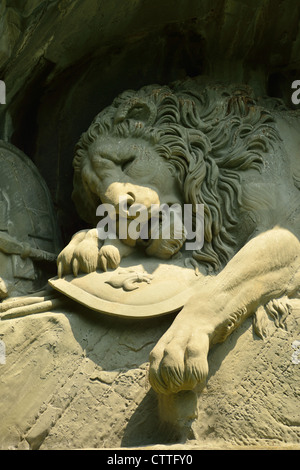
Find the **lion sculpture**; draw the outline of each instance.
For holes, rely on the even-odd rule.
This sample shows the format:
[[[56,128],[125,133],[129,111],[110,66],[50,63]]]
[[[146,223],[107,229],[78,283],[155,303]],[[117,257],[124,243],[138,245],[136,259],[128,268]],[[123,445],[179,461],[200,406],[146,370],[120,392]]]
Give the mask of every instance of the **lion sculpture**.
[[[211,345],[224,340],[248,315],[255,314],[256,329],[261,335],[265,334],[266,314],[272,309],[284,318],[287,310],[283,300],[299,295],[300,279],[300,196],[299,120],[297,112],[287,110],[279,100],[258,98],[249,86],[230,86],[207,82],[202,78],[179,81],[171,86],[147,86],[137,91],[126,91],[116,98],[111,105],[98,114],[77,144],[74,162],[74,185],[73,198],[80,216],[94,228],[97,222],[96,210],[100,203],[108,203],[117,208],[121,196],[129,205],[144,204],[147,208],[156,203],[204,205],[204,244],[201,249],[193,251],[193,259],[205,275],[198,288],[176,317],[173,323],[154,348],[150,356],[149,380],[154,390],[161,394],[177,393],[182,390],[192,390],[207,377],[208,369],[207,355]],[[168,259],[184,249],[184,239],[157,240],[107,240],[102,244],[97,236],[97,229],[77,232],[58,258],[58,276],[117,268],[122,258],[141,246],[149,256]]]

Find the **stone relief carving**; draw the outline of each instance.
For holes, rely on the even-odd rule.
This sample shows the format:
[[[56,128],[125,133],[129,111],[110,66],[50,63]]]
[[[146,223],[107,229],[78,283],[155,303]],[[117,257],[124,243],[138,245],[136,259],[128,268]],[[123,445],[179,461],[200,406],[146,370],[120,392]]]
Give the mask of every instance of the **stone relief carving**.
[[[119,272],[117,276],[112,276],[109,281],[106,282],[115,288],[122,288],[126,291],[134,290],[139,288],[139,283],[145,282],[149,284],[152,280],[152,276],[144,273],[139,273],[138,271],[131,270],[124,272]]]
[[[74,162],[74,186],[73,197],[78,213],[93,228],[78,232],[57,257],[58,276],[49,280],[50,285],[65,296],[57,297],[59,303],[68,297],[94,310],[112,315],[139,317],[149,317],[179,311],[175,320],[150,353],[149,380],[153,390],[160,396],[161,417],[172,420],[170,408],[182,391],[191,404],[194,399],[193,392],[205,383],[209,368],[207,356],[213,345],[223,341],[252,314],[255,332],[262,338],[267,335],[267,317],[271,316],[278,328],[283,327],[290,312],[289,300],[300,295],[300,222],[297,143],[296,127],[298,115],[277,108],[275,100],[266,102],[257,98],[248,86],[227,86],[196,79],[176,83],[170,87],[154,85],[145,87],[138,91],[126,91],[116,98],[110,106],[98,114],[77,144]],[[96,210],[100,203],[111,204],[118,211],[120,196],[130,206],[142,204],[149,208],[154,204],[204,204],[204,246],[192,252],[186,252],[184,232],[181,238],[137,240],[100,240],[98,236]],[[29,313],[46,310],[55,305],[53,292],[44,304],[44,298],[17,300],[17,312]],[[2,302],[3,311],[8,316],[13,303]]]
[[[149,378],[153,389],[162,394],[176,393],[182,390],[192,390],[206,378],[208,371],[207,354],[213,344],[223,341],[249,315],[255,314],[255,328],[262,336],[264,332],[264,314],[272,312],[269,303],[277,299],[276,313],[281,312],[282,298],[295,296],[299,290],[300,272],[299,230],[300,226],[299,191],[293,178],[297,157],[286,148],[285,127],[293,116],[264,107],[247,86],[200,85],[195,79],[176,84],[173,88],[154,86],[148,86],[138,92],[127,91],[115,99],[112,105],[98,115],[78,143],[74,160],[74,190],[73,197],[80,215],[91,224],[96,224],[96,208],[101,201],[117,207],[119,197],[127,198],[129,204],[181,203],[203,203],[205,207],[205,239],[203,249],[191,253],[202,273],[190,297],[170,328],[151,353]],[[101,248],[95,230],[78,233],[58,257],[59,275],[85,273],[108,268],[116,269],[122,259],[138,247],[139,241],[127,240],[123,243],[106,240]],[[184,249],[184,240],[148,240],[144,251],[154,257],[172,260],[173,255]]]
[[[55,262],[61,245],[50,195],[46,185],[33,164],[25,155],[13,146],[0,140],[0,164],[1,168],[0,181],[0,245],[1,269],[0,298],[4,298],[32,293],[41,290],[47,282],[47,277],[51,272],[51,266],[55,266]]]

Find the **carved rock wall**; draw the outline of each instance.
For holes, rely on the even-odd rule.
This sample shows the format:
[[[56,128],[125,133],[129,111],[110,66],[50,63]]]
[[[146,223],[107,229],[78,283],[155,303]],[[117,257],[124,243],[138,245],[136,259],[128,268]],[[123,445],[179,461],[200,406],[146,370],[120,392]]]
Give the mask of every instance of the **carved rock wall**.
[[[2,321],[1,338],[5,339],[7,360],[5,371],[0,377],[1,403],[0,449],[67,449],[167,446],[181,444],[183,436],[178,430],[159,421],[157,398],[147,383],[148,353],[173,320],[171,316],[140,322],[129,322],[94,314],[75,305],[69,310]],[[201,393],[198,404],[198,417],[192,425],[194,435],[185,442],[186,448],[210,449],[243,448],[298,448],[300,438],[299,377],[299,365],[293,359],[293,343],[300,339],[300,301],[294,301],[294,308],[287,320],[287,329],[276,328],[271,322],[269,335],[264,342],[254,334],[250,319],[224,343],[214,346],[209,355],[210,371],[206,387]]]
[[[157,82],[162,84],[191,75],[205,74],[230,80],[250,83],[258,93],[276,96],[290,104],[290,85],[293,79],[300,79],[300,6],[293,0],[275,1],[193,0],[124,0],[120,1],[74,0],[2,0],[0,7],[0,77],[7,85],[7,106],[0,105],[0,137],[14,144],[31,157],[49,186],[65,241],[82,225],[71,202],[73,148],[80,135],[88,126],[95,115],[122,90]],[[172,317],[129,323],[91,313],[78,306],[68,309],[1,322],[0,337],[6,348],[5,372],[0,374],[0,449],[59,449],[148,446],[175,443],[181,439],[176,430],[159,425],[156,396],[148,386],[147,373],[149,351],[171,323]],[[259,340],[253,333],[250,319],[224,343],[216,346],[209,355],[210,376],[198,404],[198,418],[193,425],[194,437],[187,444],[201,448],[230,448],[248,445],[270,447],[299,446],[299,364],[292,363],[293,341],[299,340],[300,308],[296,303],[293,314],[288,317],[287,330],[273,328],[265,341]]]
[[[128,88],[137,89],[146,84],[156,83],[165,84],[184,77],[206,74],[234,81],[250,83],[258,93],[281,97],[291,104],[291,81],[300,77],[300,58],[299,5],[292,0],[277,2],[268,1],[201,0],[132,1],[56,0],[47,1],[27,0],[21,3],[15,0],[5,0],[1,2],[0,23],[0,79],[5,80],[7,88],[7,106],[0,106],[0,131],[3,138],[9,140],[33,159],[48,185],[57,208],[62,229],[67,240],[81,224],[69,199],[72,189],[72,162],[74,146],[79,136],[88,126],[95,115],[119,93]]]

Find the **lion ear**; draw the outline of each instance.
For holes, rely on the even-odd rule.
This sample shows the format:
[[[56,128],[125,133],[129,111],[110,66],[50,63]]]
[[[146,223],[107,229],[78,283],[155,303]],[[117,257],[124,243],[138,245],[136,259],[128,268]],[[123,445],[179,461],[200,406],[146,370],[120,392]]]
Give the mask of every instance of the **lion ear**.
[[[132,98],[121,105],[118,109],[115,115],[114,122],[116,125],[125,120],[133,120],[139,123],[146,125],[153,125],[155,121],[156,117],[156,108],[154,104],[150,101],[138,98]]]

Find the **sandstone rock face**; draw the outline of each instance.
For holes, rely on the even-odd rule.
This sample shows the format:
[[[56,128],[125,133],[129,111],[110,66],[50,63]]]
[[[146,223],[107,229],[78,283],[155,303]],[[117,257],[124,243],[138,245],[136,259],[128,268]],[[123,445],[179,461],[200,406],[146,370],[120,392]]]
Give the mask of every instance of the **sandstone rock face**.
[[[79,225],[78,217],[70,200],[72,188],[72,164],[74,145],[98,112],[111,102],[114,97],[126,89],[137,89],[144,85],[153,83],[166,84],[185,77],[203,74],[231,81],[250,84],[258,94],[269,94],[283,99],[291,106],[291,83],[300,76],[299,58],[300,38],[298,27],[299,7],[293,0],[282,2],[275,8],[273,2],[221,0],[217,2],[192,0],[186,1],[175,0],[134,2],[127,0],[120,2],[83,0],[69,1],[43,1],[29,0],[22,2],[4,0],[1,4],[0,21],[1,40],[0,45],[0,79],[5,80],[7,91],[7,106],[0,106],[0,131],[4,140],[10,141],[32,158],[48,185],[58,212],[60,225],[67,241]]]
[[[274,5],[273,1],[251,1],[147,0],[142,2],[127,0],[121,2],[89,0],[2,0],[0,7],[0,79],[6,83],[6,105],[0,105],[0,138],[15,145],[32,159],[48,185],[58,216],[60,230],[66,244],[75,230],[83,227],[71,201],[74,146],[97,113],[111,102],[118,93],[153,83],[165,84],[189,76],[203,75],[251,85],[258,96],[270,95],[281,99],[291,108],[291,82],[300,78],[300,35],[299,24],[300,6],[289,0]],[[188,429],[161,422],[158,399],[148,382],[149,353],[174,319],[174,314],[151,319],[129,320],[101,315],[74,303],[43,313],[0,321],[0,449],[70,449],[169,446],[201,449],[280,448],[299,449],[300,435],[299,379],[300,303],[294,299],[292,312],[288,315],[285,328],[276,327],[270,319],[268,336],[263,341],[254,333],[251,319],[246,320],[225,342],[214,346],[209,353],[209,377],[198,396],[197,415]]]
[[[6,349],[6,363],[1,365],[1,403],[0,448],[5,449],[67,449],[137,447],[182,443],[182,436],[178,430],[161,423],[158,414],[157,397],[149,386],[147,376],[149,351],[171,323],[172,317],[140,321],[126,321],[98,315],[75,305],[70,309],[3,321],[0,326],[1,339]],[[192,425],[193,433],[184,444],[186,448],[208,449],[237,448],[299,448],[299,364],[295,358],[295,343],[300,337],[300,304],[294,300],[294,308],[287,320],[287,329],[276,328],[270,321],[270,335],[263,341],[253,333],[251,321],[247,322],[224,343],[214,347],[209,354],[210,373],[206,386],[198,396],[198,417]]]

